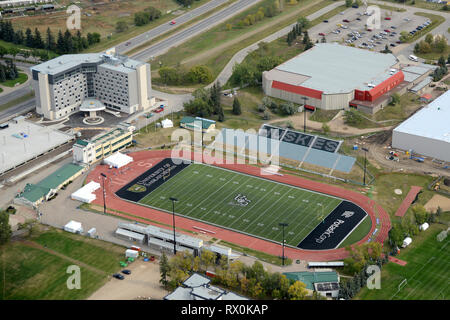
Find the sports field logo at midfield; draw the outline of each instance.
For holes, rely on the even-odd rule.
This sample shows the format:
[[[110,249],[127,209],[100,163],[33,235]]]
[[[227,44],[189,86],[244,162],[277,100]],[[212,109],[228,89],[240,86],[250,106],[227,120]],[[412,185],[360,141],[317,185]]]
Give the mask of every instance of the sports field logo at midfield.
[[[147,190],[145,186],[139,184],[135,184],[133,185],[126,190],[137,193],[145,192]]]
[[[244,207],[248,205],[251,202],[245,195],[239,194],[233,199],[235,201],[228,204],[232,205],[236,205]]]

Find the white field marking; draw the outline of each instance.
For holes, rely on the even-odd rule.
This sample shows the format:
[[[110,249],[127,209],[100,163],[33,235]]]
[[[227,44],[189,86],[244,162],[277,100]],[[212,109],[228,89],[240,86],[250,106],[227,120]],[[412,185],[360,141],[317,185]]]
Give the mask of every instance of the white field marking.
[[[229,181],[225,183],[219,188],[215,191],[211,193],[210,194],[210,195],[201,201],[197,206],[192,209],[187,213],[185,214],[188,215],[194,210],[201,204],[208,199],[213,195],[215,194],[222,189],[230,182],[233,180],[229,180]]]
[[[225,205],[224,200],[220,201],[219,201],[210,209],[212,210],[219,206],[224,205]],[[242,178],[244,178],[243,184],[247,182],[246,181],[251,179],[252,178],[244,175],[240,176],[237,176],[238,179],[239,177],[239,181]],[[203,220],[210,212],[208,212],[206,213],[200,217],[198,218]],[[228,210],[227,209],[225,213],[228,214]],[[234,180],[229,180],[232,181]]]
[[[410,281],[413,281],[415,276],[418,272],[422,271],[422,269],[426,267],[431,261],[435,259],[434,255],[433,257],[432,257],[418,270],[416,272],[413,276],[408,279],[409,278],[404,278]],[[389,299],[391,300],[405,287],[407,287],[405,286],[403,287],[401,287],[403,288],[399,290]],[[408,283],[407,284],[408,286]]]
[[[279,192],[275,192],[272,194],[279,195],[281,194]]]
[[[231,227],[235,222],[239,221],[242,217],[246,215],[248,211],[252,209],[268,195],[271,193],[269,192],[267,193],[261,197],[255,202],[249,205],[251,206],[245,210],[236,220],[236,221],[232,223],[229,227]],[[274,185],[274,187],[270,190],[272,191],[278,185]]]
[[[246,185],[246,187],[250,188],[254,188],[253,187],[252,185]]]
[[[191,207],[192,207],[192,204],[191,203],[187,203],[186,206]]]
[[[296,222],[294,226],[293,225],[293,230],[296,230],[299,226],[303,224],[305,220],[310,222],[305,226],[303,226],[298,234],[300,234],[305,230],[307,230],[312,221],[316,219],[313,217],[309,215],[305,215],[300,221]],[[313,195],[307,197],[307,202],[308,204],[304,210],[301,211],[306,212],[307,212],[313,209],[313,208],[315,201],[311,201],[310,203],[309,199],[313,198],[318,195],[316,194],[311,194]],[[301,239],[297,245],[311,233],[315,228],[313,228],[308,234]],[[297,214],[294,210],[287,218],[288,222],[292,214]],[[329,211],[330,214],[333,211]],[[279,236],[279,235],[280,234],[276,235]]]
[[[321,221],[319,221],[311,230],[300,242],[304,239],[309,236],[310,233],[314,231],[317,227],[318,226],[323,222]],[[329,212],[328,215],[323,218],[323,220],[331,214],[342,202],[341,200],[332,210],[326,210]],[[309,227],[310,226],[312,222],[317,221],[316,219],[311,219],[309,223],[308,223],[304,229]],[[326,205],[325,210],[329,207],[327,206]],[[330,202],[330,205],[332,205],[332,202]]]
[[[293,199],[295,199],[295,197],[291,195],[289,195],[288,198]]]
[[[348,234],[347,232],[347,234],[335,248],[337,248],[344,242],[346,238],[348,238],[353,231],[367,218],[369,219],[371,218],[367,215],[363,217],[364,218],[360,220]]]
[[[260,220],[260,217],[264,215],[267,211],[268,210],[281,200],[284,197],[279,197],[277,200],[272,203],[272,205],[268,206],[259,216],[255,218],[256,221]],[[246,231],[248,227],[252,226],[251,225],[247,226],[244,230],[241,231]],[[287,194],[293,189],[291,189],[285,194]]]
[[[213,177],[212,175],[208,174],[205,176],[210,178]]]
[[[299,214],[294,210],[292,210],[290,214],[287,215],[287,217],[284,217],[285,220],[290,221],[290,217],[293,215]],[[289,208],[294,205],[295,205],[296,208],[297,206],[298,205],[292,202],[289,201],[285,202],[287,204],[287,208]],[[312,193],[311,194],[305,193],[308,199],[317,195]],[[308,216],[304,216],[301,220],[302,221]],[[305,208],[302,212],[306,210]],[[278,237],[278,234],[277,235]]]
[[[198,174],[200,172],[196,171],[193,171],[194,174]]]
[[[204,211],[205,210],[207,209],[204,207],[199,208]]]
[[[167,198],[164,196],[160,196],[160,198],[164,200],[165,199]]]

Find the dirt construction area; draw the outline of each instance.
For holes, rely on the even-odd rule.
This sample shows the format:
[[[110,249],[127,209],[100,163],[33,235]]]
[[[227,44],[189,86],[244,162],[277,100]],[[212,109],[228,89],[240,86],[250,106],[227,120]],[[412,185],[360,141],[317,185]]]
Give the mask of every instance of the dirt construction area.
[[[128,300],[145,299],[160,300],[169,293],[160,286],[159,281],[160,280],[159,265],[157,261],[153,262],[145,262],[142,260],[138,260],[129,265],[126,269],[131,270],[131,275],[124,275],[125,279],[121,280],[112,277],[107,283],[88,298],[88,300]]]
[[[432,199],[427,202],[424,207],[427,211],[431,212],[435,212],[439,206],[444,212],[450,211],[450,198],[444,196],[438,195],[434,195]]]

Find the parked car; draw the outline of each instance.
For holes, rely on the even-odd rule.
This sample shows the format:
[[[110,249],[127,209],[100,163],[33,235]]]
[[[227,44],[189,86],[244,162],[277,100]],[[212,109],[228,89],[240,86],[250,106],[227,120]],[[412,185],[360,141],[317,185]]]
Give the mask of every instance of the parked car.
[[[374,31],[372,29],[368,28],[367,31],[372,32],[370,31]]]
[[[175,19],[174,21],[173,19],[170,23],[170,25],[175,25],[176,23]]]
[[[125,269],[121,271],[123,274],[130,275],[131,274],[131,270]]]
[[[392,32],[388,29],[383,30],[387,33],[388,33]]]
[[[393,43],[391,43],[390,45],[391,47],[395,47],[397,46]]]
[[[320,34],[319,32],[319,36],[325,36],[325,34],[321,32]]]
[[[356,20],[361,21],[361,18],[357,17]]]
[[[350,21],[348,19],[344,19],[343,22],[349,23]]]
[[[391,20],[391,17],[385,17],[385,20]]]
[[[163,111],[164,110],[164,106],[162,106],[158,107],[155,111],[154,109],[154,112],[159,113]]]
[[[127,46],[131,44],[131,42],[129,41],[124,45]]]
[[[324,23],[328,23],[328,20],[323,20]]]
[[[113,277],[120,280],[124,280],[124,276],[120,274],[116,273],[117,274],[113,274]]]

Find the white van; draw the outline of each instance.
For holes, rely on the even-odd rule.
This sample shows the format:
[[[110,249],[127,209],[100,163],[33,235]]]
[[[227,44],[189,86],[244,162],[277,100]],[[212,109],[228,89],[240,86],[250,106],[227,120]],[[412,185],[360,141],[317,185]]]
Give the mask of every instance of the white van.
[[[409,59],[413,61],[418,62],[418,58],[417,57],[413,55],[409,55]]]

